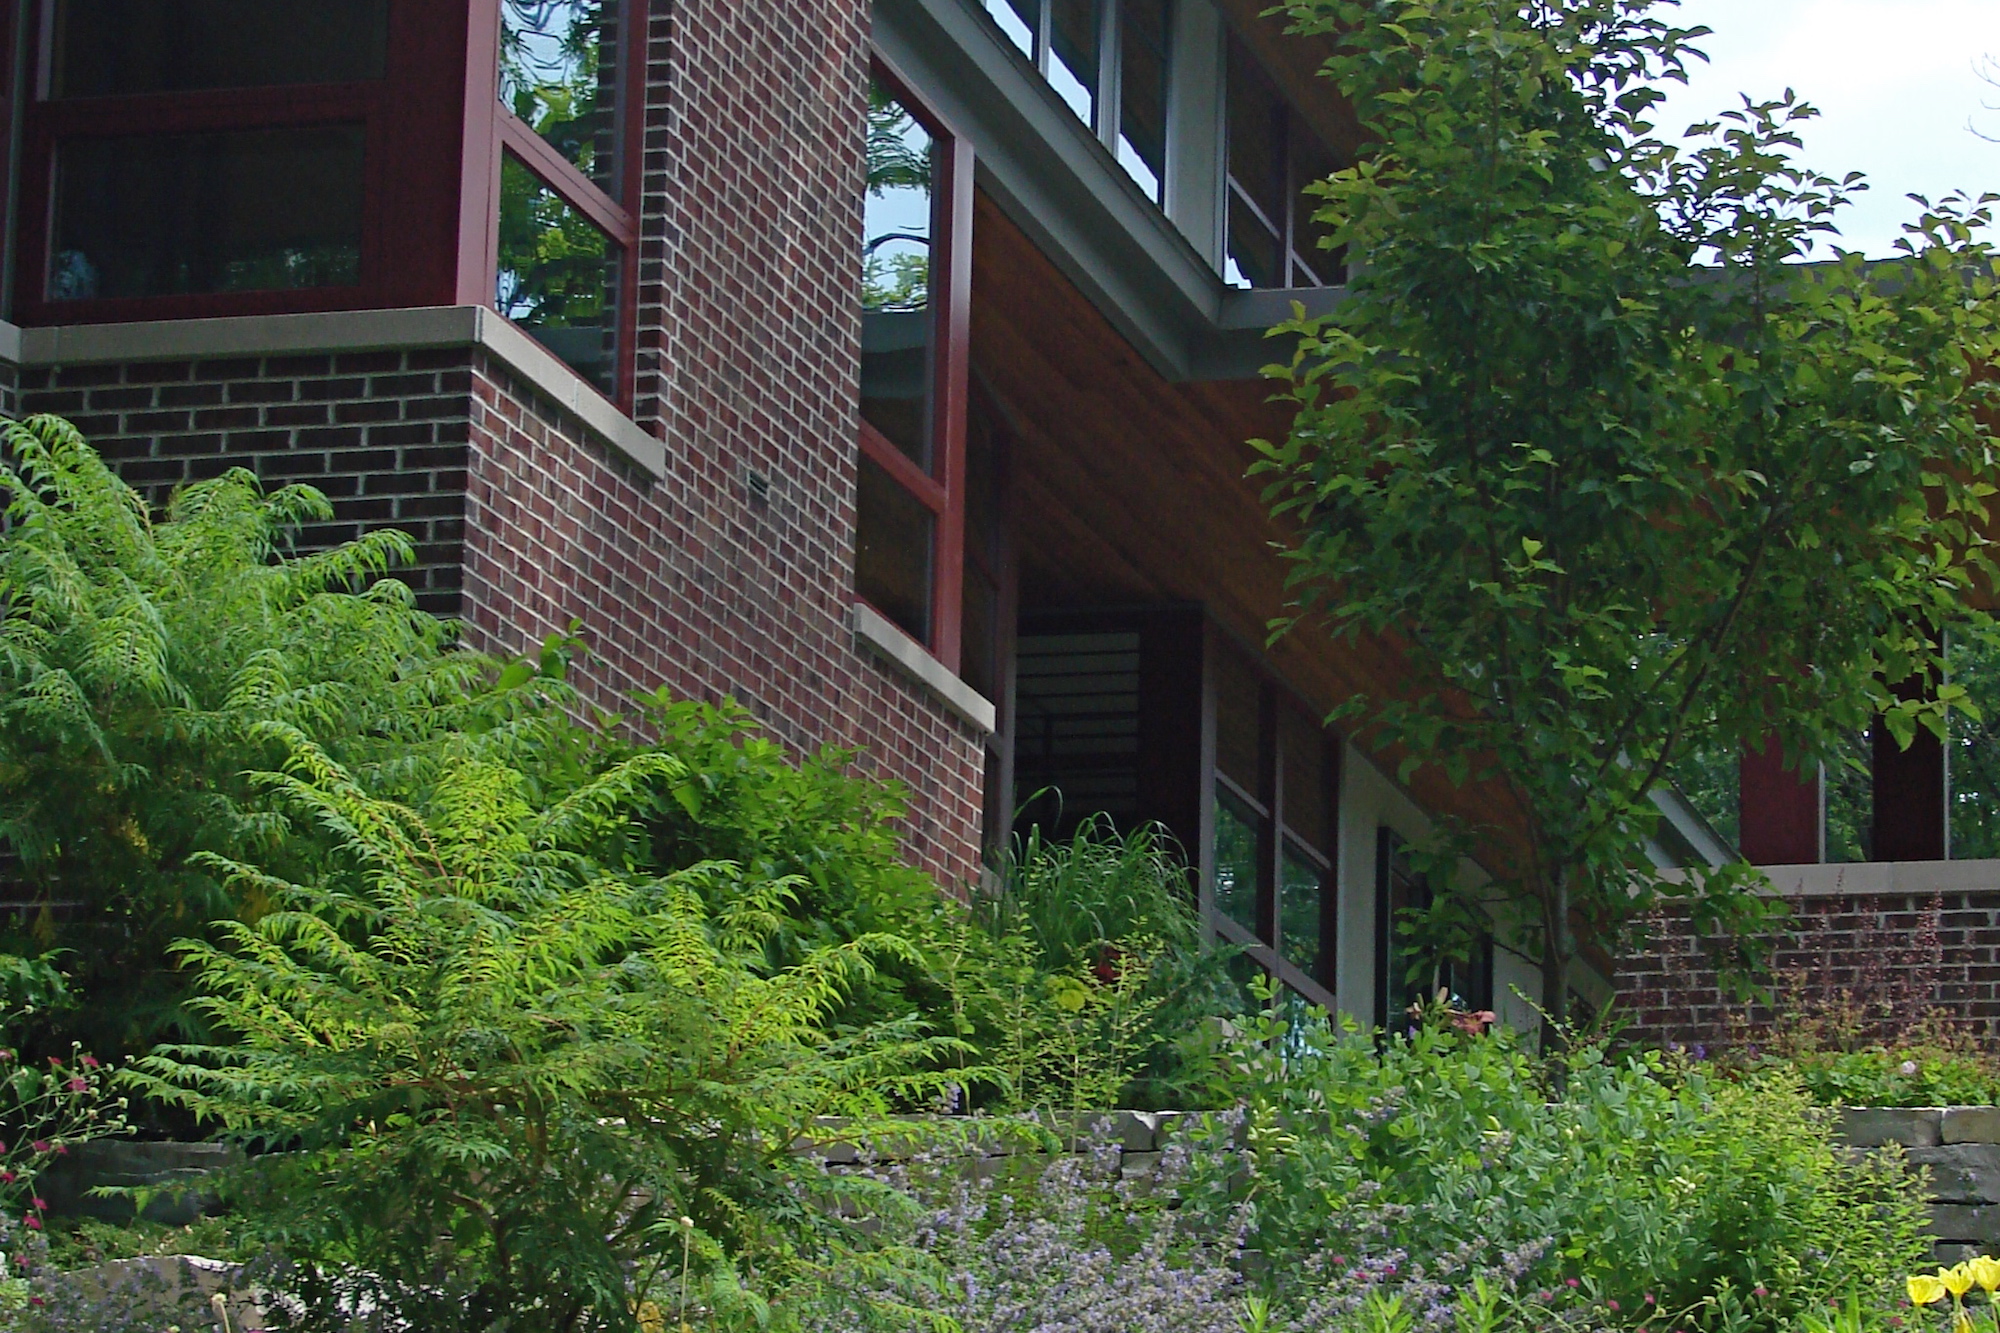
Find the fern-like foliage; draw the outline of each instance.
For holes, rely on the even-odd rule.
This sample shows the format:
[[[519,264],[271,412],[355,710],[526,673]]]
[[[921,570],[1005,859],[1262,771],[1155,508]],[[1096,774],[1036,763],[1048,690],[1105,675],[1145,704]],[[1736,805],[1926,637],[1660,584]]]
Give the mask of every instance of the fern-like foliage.
[[[841,1030],[831,1020],[881,959],[914,960],[907,941],[880,933],[805,951],[787,967],[769,967],[766,948],[793,907],[798,884],[713,860],[658,874],[620,860],[656,791],[688,776],[682,759],[658,750],[628,755],[553,802],[535,799],[529,775],[482,752],[474,737],[445,742],[437,779],[418,806],[378,798],[307,737],[265,729],[288,753],[282,769],[257,779],[289,819],[323,829],[336,850],[311,881],[290,880],[253,861],[202,855],[240,897],[268,900],[271,911],[178,946],[201,986],[194,1004],[225,1040],[161,1046],[128,1076],[135,1089],[268,1148],[245,1188],[273,1236],[324,1280],[345,1271],[414,1329],[629,1329],[635,1302],[671,1300],[681,1276],[683,1216],[693,1220],[704,1302],[747,1270],[805,1258],[838,1224],[814,1203],[791,1146],[824,1114],[878,1122],[890,1107],[938,1095],[955,1046],[910,1019]]]
[[[12,940],[17,953],[62,949],[81,1001],[79,1033],[97,1051],[136,1046],[176,1023],[181,984],[165,966],[167,942],[219,919],[255,917],[264,899],[229,893],[203,856],[295,856],[299,843],[285,819],[257,808],[243,774],[278,763],[271,726],[294,729],[358,768],[408,768],[428,737],[473,726],[497,735],[536,716],[548,685],[498,690],[496,663],[451,649],[450,626],[418,609],[407,586],[386,575],[413,555],[405,535],[383,530],[311,555],[290,553],[300,527],[332,517],[326,497],[302,485],[267,492],[243,469],[181,489],[160,523],[66,421],[42,415],[0,430],[0,491],[7,521],[0,535],[0,843],[8,853],[4,898],[28,904],[29,939]]]

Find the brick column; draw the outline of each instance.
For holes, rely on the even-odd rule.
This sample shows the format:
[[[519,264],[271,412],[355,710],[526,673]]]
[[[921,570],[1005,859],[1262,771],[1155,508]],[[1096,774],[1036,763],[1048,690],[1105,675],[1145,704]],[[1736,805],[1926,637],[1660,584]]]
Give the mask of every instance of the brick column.
[[[1747,861],[1761,865],[1818,863],[1824,859],[1823,772],[1816,763],[1806,775],[1785,766],[1782,743],[1773,735],[1758,749],[1744,753],[1739,764],[1739,847]]]

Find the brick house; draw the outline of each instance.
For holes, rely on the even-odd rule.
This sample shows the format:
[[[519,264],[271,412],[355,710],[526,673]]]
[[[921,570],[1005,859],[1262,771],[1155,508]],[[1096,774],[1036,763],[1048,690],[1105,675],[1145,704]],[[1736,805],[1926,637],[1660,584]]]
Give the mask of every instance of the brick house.
[[[1352,115],[1312,73],[1322,55],[1243,0],[121,0],[0,4],[9,63],[0,408],[65,413],[151,497],[235,464],[328,492],[337,514],[315,542],[395,524],[419,542],[413,587],[481,647],[518,652],[580,620],[591,648],[583,685],[603,702],[664,682],[680,695],[741,700],[789,747],[853,746],[864,768],[909,789],[908,854],[953,890],[1024,820],[1160,819],[1191,853],[1209,921],[1300,994],[1377,1022],[1404,1004],[1389,917],[1424,892],[1397,853],[1440,810],[1481,819],[1489,798],[1426,778],[1408,787],[1318,721],[1341,698],[1394,676],[1388,654],[1263,634],[1284,603],[1276,529],[1244,473],[1247,438],[1284,430],[1256,370],[1273,356],[1261,333],[1296,301],[1318,311],[1339,298],[1339,259],[1318,248],[1299,187],[1354,150]],[[1449,967],[1465,997],[1526,1022],[1508,991],[1538,991],[1532,964],[1492,941]],[[1746,767],[1743,842],[1782,862],[1816,860],[1759,832],[1798,823],[1797,782]],[[1724,859],[1729,847],[1670,793],[1655,862]],[[1593,1004],[1611,993],[1607,959],[1571,978]],[[1667,1004],[1659,973],[1640,965],[1640,1000]]]

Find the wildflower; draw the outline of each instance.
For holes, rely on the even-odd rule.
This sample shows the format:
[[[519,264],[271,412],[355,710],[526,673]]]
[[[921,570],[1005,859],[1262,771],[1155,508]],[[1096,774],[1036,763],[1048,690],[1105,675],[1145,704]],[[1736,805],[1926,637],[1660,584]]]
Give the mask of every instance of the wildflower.
[[[1906,1290],[1912,1304],[1920,1307],[1933,1304],[1942,1299],[1947,1293],[1947,1288],[1939,1277],[1927,1274],[1914,1274],[1906,1278]]]
[[[1988,1255],[1980,1255],[1966,1262],[1966,1266],[1973,1278],[1974,1282],[1990,1295],[2000,1286],[2000,1261]]]
[[[100,1062],[94,1057],[88,1054],[81,1055],[81,1064],[86,1068],[96,1068],[100,1067]]]
[[[46,1211],[48,1205],[45,1199],[36,1196],[32,1201],[33,1207],[38,1211]]]
[[[1760,1298],[1769,1296],[1769,1292],[1767,1288],[1760,1284],[1753,1289],[1753,1295]]]
[[[24,1215],[24,1223],[30,1230],[41,1230],[44,1226],[39,1216],[32,1214]]]
[[[1905,1076],[1914,1076],[1918,1071],[1918,1066],[1916,1061],[1912,1059],[1906,1059],[1899,1067],[1899,1073]]]
[[[1651,1293],[1644,1294],[1644,1302],[1648,1305],[1653,1305],[1657,1304],[1656,1297]]]
[[[1613,1311],[1617,1311],[1621,1308],[1619,1302],[1615,1299],[1609,1299],[1607,1302],[1608,1308]]]
[[[1565,1279],[1565,1285],[1572,1289],[1580,1287],[1580,1280],[1574,1277]]]
[[[86,1078],[80,1076],[69,1079],[67,1086],[70,1091],[76,1093],[81,1093],[89,1090],[90,1084]]]
[[[46,1140],[34,1140],[31,1145],[32,1151],[37,1154],[45,1154],[49,1152],[51,1148],[50,1142]]]
[[[1938,1279],[1956,1300],[1966,1294],[1973,1285],[1973,1278],[1968,1266],[1962,1263],[1948,1268],[1939,1268]]]

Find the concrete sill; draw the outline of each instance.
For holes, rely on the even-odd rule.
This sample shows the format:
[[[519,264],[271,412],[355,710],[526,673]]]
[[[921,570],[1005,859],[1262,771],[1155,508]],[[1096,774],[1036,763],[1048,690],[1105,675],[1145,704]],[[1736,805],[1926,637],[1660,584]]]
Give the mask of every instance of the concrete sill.
[[[985,736],[994,733],[998,721],[995,706],[961,680],[901,629],[867,604],[856,602],[852,607],[852,624],[858,644],[903,671],[940,698],[958,716]]]

